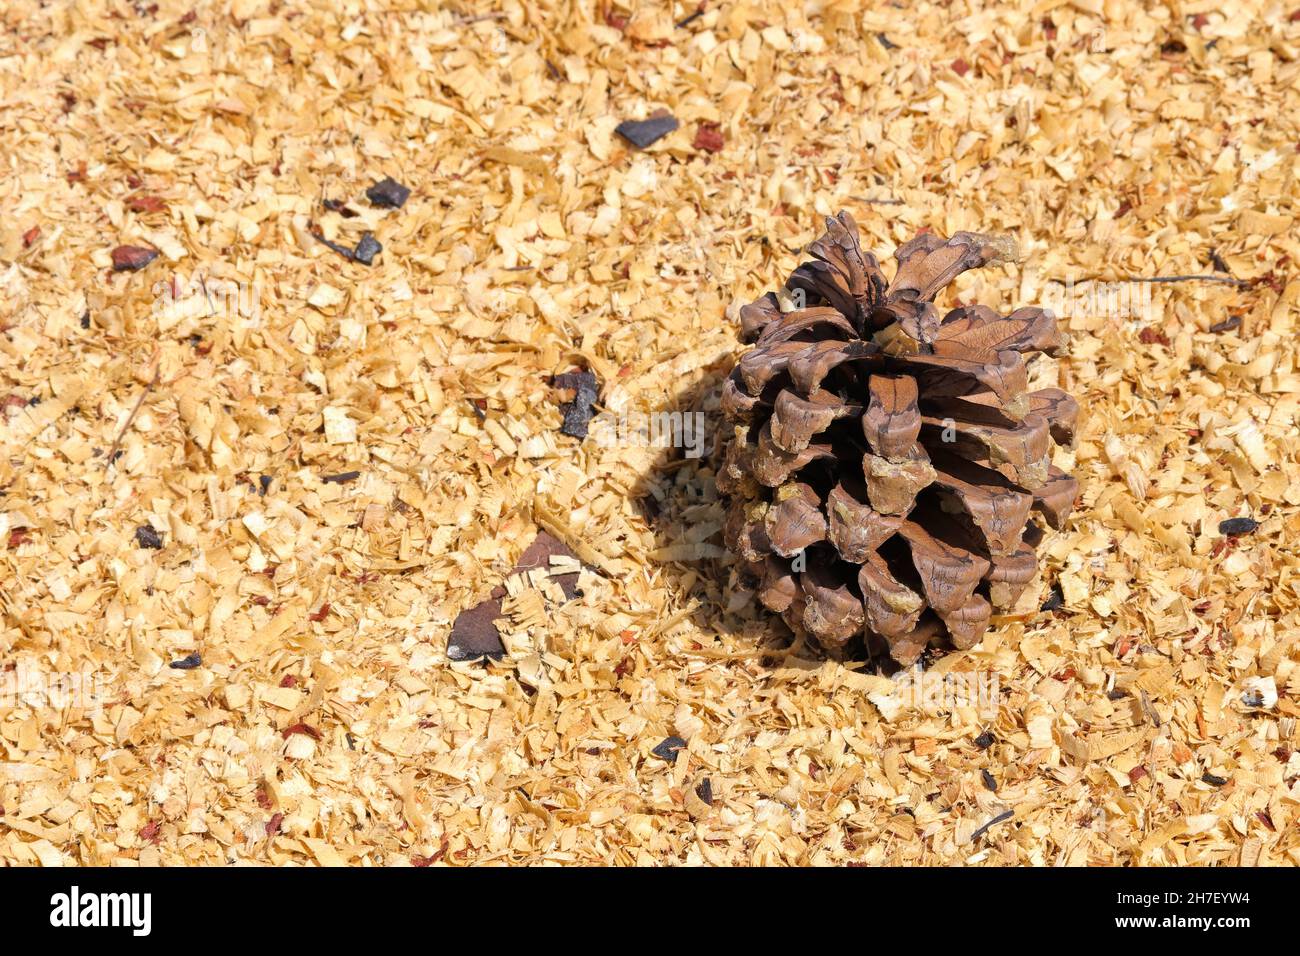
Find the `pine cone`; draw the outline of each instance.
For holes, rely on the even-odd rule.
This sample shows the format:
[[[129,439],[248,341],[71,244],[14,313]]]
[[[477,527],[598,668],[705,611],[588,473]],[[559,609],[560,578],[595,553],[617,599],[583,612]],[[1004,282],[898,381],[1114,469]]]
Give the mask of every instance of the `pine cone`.
[[[829,648],[839,648],[859,633],[885,640],[894,659],[910,665],[930,642],[947,635],[958,649],[978,643],[994,610],[1012,606],[1034,575],[1040,530],[1029,518],[1036,510],[1052,528],[1060,528],[1073,506],[1078,483],[1050,464],[1052,442],[1072,443],[1078,405],[1059,388],[1028,392],[1025,352],[1054,354],[1063,344],[1051,311],[1024,307],[1005,317],[982,305],[960,306],[941,317],[932,299],[959,274],[1002,257],[997,239],[961,232],[948,239],[925,233],[898,247],[895,277],[887,283],[876,258],[861,248],[855,222],[843,211],[808,249],[815,258],[797,267],[781,294],[769,293],[741,309],[743,339],[757,344],[741,358],[723,386],[722,409],[734,428],[718,478],[718,489],[730,499],[724,538],[757,582],[761,603]]]

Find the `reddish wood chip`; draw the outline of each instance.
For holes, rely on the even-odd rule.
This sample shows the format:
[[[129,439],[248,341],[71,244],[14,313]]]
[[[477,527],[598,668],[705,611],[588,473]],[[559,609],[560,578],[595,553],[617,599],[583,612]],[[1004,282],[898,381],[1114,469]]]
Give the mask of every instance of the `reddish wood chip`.
[[[538,535],[519,559],[511,573],[518,573],[537,568],[548,568],[552,556],[563,556],[577,560],[577,555],[563,542],[544,531],[539,531]],[[578,572],[553,576],[553,580],[559,584],[567,599],[576,597]]]
[[[504,648],[496,622],[502,611],[500,596],[490,598],[460,613],[456,619],[448,639],[447,654],[453,660],[468,660],[489,657],[498,659],[504,656]]]
[[[304,734],[309,736],[316,740],[322,739],[322,734],[318,729],[308,724],[300,722],[284,729],[282,733],[283,738],[287,739],[294,734]]]
[[[160,823],[156,821],[151,821],[139,831],[140,838],[156,845],[160,842],[161,837],[160,830]]]
[[[158,257],[158,251],[138,246],[124,245],[114,249],[111,254],[114,271],[137,271],[144,268]]]
[[[724,138],[718,125],[710,123],[702,123],[697,130],[693,145],[695,149],[716,153],[722,150],[725,144]]]
[[[412,855],[411,862],[414,867],[427,867],[438,861],[446,854],[448,847],[448,841],[445,836],[441,841],[440,848],[432,854],[428,856]]]
[[[496,623],[502,614],[501,599],[505,594],[505,588],[500,586],[492,590],[489,598],[472,607],[461,612],[455,620],[448,642],[447,653],[452,660],[472,660],[486,657],[501,658],[505,652]],[[535,568],[548,568],[551,556],[560,555],[577,558],[564,542],[541,530],[510,573],[515,574]],[[566,598],[571,600],[576,596],[578,572],[552,577],[561,588]]]
[[[24,248],[30,248],[40,236],[41,231],[39,226],[33,226],[23,234],[22,239]]]
[[[282,822],[284,818],[284,813],[278,812],[271,817],[265,825],[265,832],[268,837],[272,837],[279,833]]]
[[[959,76],[965,76],[970,69],[970,65],[962,58],[959,58],[952,62],[952,69]]]
[[[145,194],[134,194],[127,199],[127,206],[132,212],[145,213],[160,212],[166,209],[165,201],[156,196]]]

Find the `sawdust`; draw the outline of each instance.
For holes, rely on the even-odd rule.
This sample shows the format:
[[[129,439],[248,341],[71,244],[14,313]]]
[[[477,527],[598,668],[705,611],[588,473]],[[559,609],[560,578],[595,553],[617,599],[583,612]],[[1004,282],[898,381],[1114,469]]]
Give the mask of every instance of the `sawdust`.
[[[249,863],[1132,864],[1298,864],[1298,442],[1296,173],[1300,24],[1280,3],[1169,2],[1149,11],[1109,0],[861,7],[853,2],[685,4],[456,6],[395,2],[12,2],[0,14],[0,132],[7,147],[0,199],[0,705],[0,860],[16,864]],[[828,213],[851,210],[869,248],[885,253],[923,227],[1012,235],[1021,258],[960,279],[957,297],[996,306],[1063,300],[1072,349],[1042,376],[1078,395],[1086,416],[1077,446],[1058,460],[1085,488],[1071,525],[1040,548],[1047,566],[1028,603],[972,650],[939,658],[926,674],[993,688],[993,708],[916,700],[871,663],[818,659],[731,585],[710,458],[606,436],[622,414],[701,411],[716,426],[718,383],[738,350],[734,307],[783,280]],[[504,585],[501,662],[451,661],[445,650],[454,619]],[[564,436],[555,374],[591,369],[602,385],[589,439]],[[579,559],[506,578],[539,528],[562,539]],[[1208,274],[1246,281],[1125,284],[1122,302],[1074,280]],[[613,131],[663,109],[680,127],[640,151]],[[400,209],[371,204],[364,192],[387,176],[412,189]],[[128,244],[160,253],[140,271],[112,272],[113,249]],[[368,232],[383,246],[369,267],[316,239],[353,249]],[[1228,540],[1218,522],[1249,514],[1259,529]],[[565,602],[553,577],[577,573],[577,597]],[[159,532],[162,548],[138,546],[142,525]],[[1037,611],[1056,582],[1063,609]]]

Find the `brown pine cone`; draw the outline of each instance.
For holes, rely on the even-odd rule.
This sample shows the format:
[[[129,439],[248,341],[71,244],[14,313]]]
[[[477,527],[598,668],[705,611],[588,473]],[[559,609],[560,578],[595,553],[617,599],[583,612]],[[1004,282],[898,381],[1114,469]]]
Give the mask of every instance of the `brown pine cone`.
[[[1029,518],[1034,511],[1058,529],[1073,507],[1078,482],[1050,464],[1052,443],[1072,443],[1078,405],[1059,388],[1028,392],[1025,352],[1055,354],[1063,343],[1050,310],[1023,307],[1005,317],[982,305],[957,307],[941,317],[932,300],[956,275],[1000,258],[997,239],[961,232],[947,240],[927,232],[898,247],[896,275],[888,282],[873,254],[862,251],[855,222],[843,211],[808,249],[814,258],[797,267],[781,296],[771,292],[741,309],[743,338],[757,345],[740,359],[723,387],[723,411],[734,427],[717,482],[729,500],[725,540],[756,580],[761,603],[829,648],[840,647],[859,633],[885,640],[894,659],[908,665],[930,642],[947,636],[958,649],[978,643],[994,610],[1011,607],[1034,575],[1040,530]]]

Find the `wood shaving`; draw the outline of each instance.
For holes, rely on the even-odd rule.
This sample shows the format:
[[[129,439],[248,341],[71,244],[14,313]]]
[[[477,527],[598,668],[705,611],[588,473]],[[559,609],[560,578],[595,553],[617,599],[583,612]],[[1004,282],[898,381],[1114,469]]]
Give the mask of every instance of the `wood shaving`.
[[[1300,374],[1297,369],[1300,27],[1278,3],[1170,3],[828,4],[510,5],[227,3],[10,2],[0,15],[0,128],[10,160],[0,187],[0,855],[4,864],[482,864],[1275,865],[1300,863],[1300,653]],[[1035,384],[1071,391],[1086,411],[1076,445],[1055,462],[1082,482],[1076,517],[1039,549],[1046,569],[1021,606],[951,667],[997,676],[997,705],[920,708],[884,687],[878,661],[828,660],[799,645],[732,580],[707,453],[595,440],[620,411],[701,411],[715,429],[721,381],[739,350],[737,308],[787,276],[829,213],[851,210],[867,247],[885,252],[923,228],[1010,236],[1020,257],[958,280],[960,301],[1056,307],[1072,346]],[[507,601],[510,654],[495,664],[448,660],[445,643],[457,614],[503,583],[539,527],[563,540],[584,564],[575,600],[556,604],[545,580],[521,580]],[[565,437],[551,379],[579,366],[602,383],[588,440]],[[1142,282],[1135,309],[1101,306],[1110,279],[1221,274],[1239,281]],[[641,152],[615,134],[618,123],[665,110],[679,125]],[[334,254],[313,233],[351,248],[369,232],[384,248],[369,267]],[[400,209],[372,206],[364,191],[388,176],[412,190]],[[158,250],[139,271],[112,271],[119,246]],[[687,741],[672,764],[649,755],[670,735]],[[1247,515],[1261,524],[1230,540],[1217,524]],[[165,546],[139,549],[132,535],[147,523]],[[1037,611],[1053,583],[1065,598],[1059,612]]]

